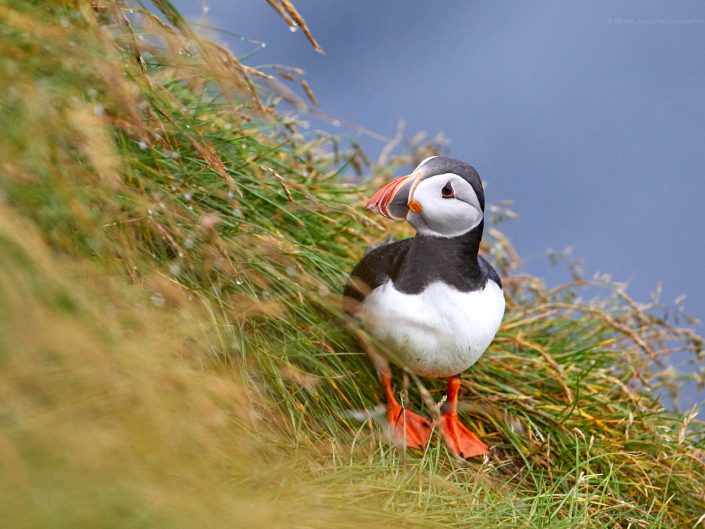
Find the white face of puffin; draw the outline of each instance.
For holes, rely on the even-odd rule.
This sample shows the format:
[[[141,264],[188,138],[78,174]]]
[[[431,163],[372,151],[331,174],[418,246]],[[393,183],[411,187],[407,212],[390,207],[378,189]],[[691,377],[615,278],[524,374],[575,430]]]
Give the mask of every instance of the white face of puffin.
[[[457,237],[470,231],[479,225],[484,217],[480,201],[472,185],[463,177],[452,172],[447,172],[440,174],[428,174],[432,169],[423,166],[436,156],[424,159],[410,175],[401,177],[389,183],[375,193],[368,203],[367,208],[388,218],[399,221],[406,220],[422,235],[449,238]],[[445,163],[440,166],[451,167],[455,164]]]
[[[458,236],[468,232],[480,224],[483,218],[483,213],[477,195],[472,187],[464,178],[452,173],[446,173],[433,176],[420,181],[411,191],[409,198],[410,209],[405,219],[421,234],[449,238]]]

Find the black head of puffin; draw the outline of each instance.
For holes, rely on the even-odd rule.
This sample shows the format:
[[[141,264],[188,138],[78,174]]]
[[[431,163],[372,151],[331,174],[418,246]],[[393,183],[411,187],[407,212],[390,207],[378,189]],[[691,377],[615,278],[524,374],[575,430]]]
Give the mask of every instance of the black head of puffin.
[[[423,160],[410,175],[400,177],[381,188],[367,204],[367,208],[390,219],[401,221],[408,220],[420,233],[440,236],[453,237],[470,230],[479,225],[483,221],[485,200],[483,187],[478,173],[471,165],[455,159],[437,156]]]

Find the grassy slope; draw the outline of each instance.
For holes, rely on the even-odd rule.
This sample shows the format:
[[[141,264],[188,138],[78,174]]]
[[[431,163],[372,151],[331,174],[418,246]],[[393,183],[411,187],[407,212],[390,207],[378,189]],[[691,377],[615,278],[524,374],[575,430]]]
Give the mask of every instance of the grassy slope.
[[[668,412],[635,385],[649,385],[663,340],[698,347],[697,337],[647,317],[617,292],[599,306],[581,304],[569,288],[548,292],[533,278],[508,279],[509,311],[497,340],[466,381],[468,418],[497,450],[490,460],[462,464],[451,460],[436,438],[425,453],[405,455],[388,446],[373,419],[361,420],[352,411],[373,410],[380,396],[371,369],[338,309],[338,293],[347,271],[367,246],[384,238],[383,227],[361,213],[360,204],[367,191],[337,178],[361,161],[354,152],[337,152],[327,138],[304,135],[255,96],[245,67],[210,42],[188,40],[188,30],[163,1],[161,20],[128,13],[109,1],[96,11],[85,2],[15,2],[0,4],[0,69],[7,86],[2,95],[0,235],[0,430],[0,517],[14,527],[136,526],[337,527],[396,524],[429,527],[692,527],[705,510],[702,423]],[[507,248],[496,238],[486,250],[506,265]],[[407,397],[422,408],[422,397],[412,381]],[[406,159],[400,157],[384,168],[390,172]],[[428,383],[436,399],[443,385]]]

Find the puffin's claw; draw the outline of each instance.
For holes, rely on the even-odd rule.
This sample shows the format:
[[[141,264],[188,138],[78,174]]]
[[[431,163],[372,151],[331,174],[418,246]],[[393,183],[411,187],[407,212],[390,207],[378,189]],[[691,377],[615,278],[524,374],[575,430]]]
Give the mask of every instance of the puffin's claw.
[[[460,422],[457,413],[453,412],[447,412],[442,414],[441,419],[441,429],[447,446],[451,453],[465,459],[477,456],[490,454],[489,447]]]
[[[431,422],[424,417],[395,403],[387,406],[387,416],[392,437],[395,442],[403,446],[411,448],[421,448],[425,447],[429,440],[431,434],[432,428]]]

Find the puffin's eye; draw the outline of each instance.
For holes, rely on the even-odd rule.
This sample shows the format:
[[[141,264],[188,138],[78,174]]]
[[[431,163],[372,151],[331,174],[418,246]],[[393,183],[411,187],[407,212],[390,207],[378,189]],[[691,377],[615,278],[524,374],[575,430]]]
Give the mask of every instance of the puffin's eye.
[[[443,188],[442,187],[441,194],[442,198],[454,198],[455,194],[452,186],[450,182],[447,182]]]

